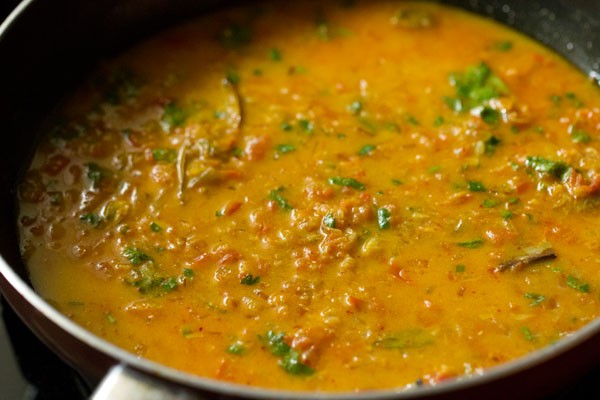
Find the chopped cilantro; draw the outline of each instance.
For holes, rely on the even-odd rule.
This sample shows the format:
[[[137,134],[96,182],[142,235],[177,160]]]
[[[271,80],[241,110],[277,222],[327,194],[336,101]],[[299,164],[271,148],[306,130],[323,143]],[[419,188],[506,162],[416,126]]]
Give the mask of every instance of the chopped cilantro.
[[[103,220],[104,219],[100,216],[96,214],[90,213],[86,214],[84,214],[80,216],[80,220],[87,223],[91,226],[95,228],[96,228],[100,225]]]
[[[485,149],[485,153],[488,154],[493,154],[496,150],[498,146],[501,142],[500,139],[494,136],[489,137],[484,143]]]
[[[307,119],[300,119],[298,122],[301,129],[305,132],[311,134],[314,132],[314,123]]]
[[[398,186],[403,184],[403,181],[399,179],[392,179],[391,182],[394,186]]]
[[[528,299],[532,300],[530,304],[528,304],[532,307],[537,306],[542,303],[545,299],[545,296],[535,293],[525,293],[524,296],[527,300]]]
[[[277,333],[269,331],[265,337],[260,337],[274,356],[280,357],[279,365],[288,373],[294,375],[311,375],[314,373],[314,369],[304,364],[300,360],[300,355],[295,351],[286,343],[284,341],[285,336],[283,332]]]
[[[329,178],[328,182],[333,185],[343,186],[346,187],[350,187],[357,190],[362,191],[366,190],[366,186],[362,183],[352,178],[336,176],[336,177]]]
[[[493,48],[498,51],[502,52],[506,52],[510,51],[513,47],[513,43],[510,41],[505,41],[500,41],[493,44]]]
[[[579,291],[583,293],[589,293],[590,289],[589,284],[583,282],[579,279],[573,276],[574,275],[569,275],[566,280],[566,284],[570,287]]]
[[[160,161],[164,162],[171,163],[175,162],[177,158],[177,153],[175,149],[163,148],[157,148],[152,150],[153,159],[156,161]]]
[[[533,334],[529,328],[524,326],[522,327],[521,328],[521,332],[527,341],[533,341],[535,338]]]
[[[259,281],[260,283],[260,277],[258,276],[253,276],[252,274],[248,274],[241,279],[241,284],[250,286],[258,283]]]
[[[366,156],[371,154],[376,148],[376,146],[371,144],[366,144],[359,150],[358,154],[361,156]]]
[[[230,84],[231,85],[235,85],[239,84],[241,79],[239,75],[236,71],[230,70],[229,69],[226,73],[225,78],[226,82]]]
[[[324,225],[330,228],[335,228],[336,226],[336,221],[332,213],[329,213],[323,217],[322,221],[323,225]]]
[[[412,115],[409,114],[407,117],[407,122],[411,124],[416,126],[420,125],[419,121]]]
[[[478,181],[468,181],[467,186],[468,186],[468,190],[474,192],[484,192],[487,190],[486,189],[483,183]]]
[[[484,107],[479,114],[483,121],[488,124],[491,125],[497,125],[500,120],[500,115],[499,111],[496,110],[489,107]]]
[[[511,211],[507,210],[503,210],[501,214],[501,215],[504,220],[508,220],[512,218],[513,217],[513,213]]]
[[[585,130],[581,129],[580,129],[573,125],[572,125],[570,126],[569,127],[569,133],[573,142],[580,143],[588,143],[592,140],[590,136]]]
[[[227,347],[226,352],[233,355],[242,355],[246,352],[246,348],[245,347],[240,341],[234,343]]]
[[[293,126],[288,122],[287,121],[283,121],[280,125],[280,127],[283,131],[288,132],[292,130],[293,130]]]
[[[157,233],[162,231],[162,227],[155,222],[153,222],[150,224],[150,228],[152,231]]]
[[[479,238],[471,240],[462,242],[460,242],[456,243],[457,246],[472,249],[478,248],[484,245],[484,240],[480,238]]]
[[[458,273],[463,273],[465,271],[466,267],[464,264],[459,264],[455,266],[455,272]]]
[[[101,182],[107,175],[106,171],[96,163],[86,163],[85,166],[87,171],[86,174],[87,178],[92,182],[92,188],[98,188]]]
[[[446,102],[449,107],[456,112],[461,112],[469,110],[479,106],[483,106],[487,101],[508,93],[508,88],[504,82],[496,75],[492,71],[488,65],[483,62],[477,65],[469,67],[462,73],[450,74],[450,84],[456,88],[456,98],[445,98]]]
[[[193,278],[195,275],[195,273],[193,269],[188,268],[184,268],[182,273],[183,277],[188,278]]]
[[[108,323],[112,325],[115,325],[117,321],[113,315],[109,312],[107,312],[106,314],[105,312],[105,317]]]
[[[347,107],[350,112],[354,115],[359,115],[361,112],[363,108],[362,102],[358,101],[354,101]]]
[[[444,124],[445,121],[443,117],[441,116],[437,116],[434,121],[433,125],[436,127],[438,127]]]
[[[562,162],[557,162],[553,161],[540,157],[526,157],[526,166],[533,169],[537,172],[549,174],[559,179],[563,179],[566,173],[569,171],[570,167],[566,163]]]
[[[496,207],[499,203],[499,201],[492,199],[485,199],[482,204],[484,208],[492,208]]]
[[[145,253],[141,250],[135,247],[127,247],[122,251],[122,255],[128,259],[133,265],[139,265],[143,263],[148,261],[152,261],[152,258]]]
[[[268,198],[278,203],[279,206],[283,209],[287,211],[292,210],[293,208],[288,202],[281,194],[285,190],[283,186],[278,188],[270,191]]]
[[[276,61],[277,62],[282,61],[282,54],[280,50],[276,48],[273,48],[269,50],[269,57],[272,61]]]
[[[290,144],[280,144],[276,146],[276,151],[279,153],[284,154],[294,152],[296,149],[294,145]]]
[[[390,222],[391,218],[391,214],[389,210],[384,207],[382,207],[377,210],[377,217],[378,225],[379,229],[389,229],[391,225]]]
[[[172,101],[167,104],[164,108],[161,120],[161,125],[164,131],[168,132],[169,131],[184,124],[187,118],[187,114],[176,102]]]

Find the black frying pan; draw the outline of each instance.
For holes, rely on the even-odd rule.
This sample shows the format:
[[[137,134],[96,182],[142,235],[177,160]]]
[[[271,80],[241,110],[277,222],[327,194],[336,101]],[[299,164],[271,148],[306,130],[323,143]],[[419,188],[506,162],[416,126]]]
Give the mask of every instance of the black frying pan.
[[[81,80],[97,60],[115,54],[147,35],[189,16],[232,3],[226,0],[94,0],[25,0],[0,27],[0,224],[0,290],[9,303],[36,335],[92,383],[103,381],[95,396],[99,399],[146,399],[153,390],[159,398],[272,399],[343,399],[466,398],[540,398],[575,379],[600,360],[600,319],[554,346],[543,349],[526,357],[489,370],[483,376],[449,381],[439,385],[406,392],[383,391],[354,394],[293,393],[245,387],[188,375],[146,360],[140,359],[92,335],[60,314],[33,292],[20,256],[16,228],[15,185],[33,147],[40,124],[61,98]],[[449,0],[445,2],[491,17],[512,26],[556,50],[596,81],[600,83],[600,0],[487,0]]]

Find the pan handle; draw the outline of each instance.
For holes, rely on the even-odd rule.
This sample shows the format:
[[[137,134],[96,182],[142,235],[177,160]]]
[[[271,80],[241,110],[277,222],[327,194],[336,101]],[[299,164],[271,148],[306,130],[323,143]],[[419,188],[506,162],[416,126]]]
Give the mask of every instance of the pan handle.
[[[135,370],[125,365],[120,364],[113,366],[91,396],[90,400],[200,400],[207,400],[207,398],[184,388],[168,383]]]

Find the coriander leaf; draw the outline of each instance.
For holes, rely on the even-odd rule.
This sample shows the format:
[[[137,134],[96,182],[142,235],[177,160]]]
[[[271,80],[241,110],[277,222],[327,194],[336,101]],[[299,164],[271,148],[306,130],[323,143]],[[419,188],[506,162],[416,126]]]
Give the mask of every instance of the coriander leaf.
[[[282,186],[278,188],[270,191],[268,198],[271,200],[275,201],[281,208],[287,211],[292,210],[293,208],[289,203],[281,194],[285,190]]]
[[[476,192],[484,192],[487,190],[482,182],[476,181],[468,181],[467,185],[469,190],[469,191]]]
[[[241,279],[241,284],[250,286],[258,283],[259,281],[260,283],[260,277],[258,276],[253,276],[252,274],[248,274]]]
[[[567,286],[568,286],[579,291],[583,293],[589,293],[590,289],[589,284],[583,282],[579,279],[573,276],[574,275],[569,275],[567,278],[566,282]]]
[[[371,144],[367,144],[360,149],[358,153],[361,156],[366,156],[371,154],[376,148],[376,146]]]
[[[383,230],[385,229],[389,229],[391,225],[390,222],[391,218],[391,214],[389,210],[386,208],[382,207],[377,210],[377,215],[378,225],[379,229]]]
[[[533,301],[529,304],[532,307],[537,306],[542,303],[545,299],[545,296],[535,293],[526,293],[525,292],[524,297]]]
[[[152,258],[145,253],[141,250],[135,247],[127,247],[122,251],[122,255],[130,261],[134,265],[139,265],[143,263],[148,261],[152,261]]]
[[[496,110],[489,107],[484,107],[481,111],[479,115],[484,122],[490,125],[497,125],[500,120],[500,115],[499,111]]]
[[[272,48],[269,52],[269,58],[273,61],[274,61],[278,62],[282,60],[282,54],[280,50],[276,48]]]
[[[483,106],[489,100],[508,94],[508,88],[504,82],[496,75],[492,71],[488,65],[483,62],[477,65],[469,67],[462,73],[455,73],[450,75],[450,84],[455,87],[456,93],[456,98],[445,98],[447,105],[453,110],[457,112],[467,111],[479,106]]]
[[[172,101],[167,104],[164,108],[161,120],[161,126],[165,132],[171,131],[171,130],[184,124],[187,118],[187,114],[176,102]]]
[[[153,222],[150,224],[150,228],[152,231],[157,233],[162,231],[162,227],[155,222]]]
[[[294,152],[296,149],[294,145],[290,144],[280,144],[276,146],[276,152],[284,154]]]
[[[96,214],[90,213],[86,214],[84,214],[80,216],[80,220],[87,223],[93,227],[96,228],[100,225],[103,220],[103,218]]]
[[[335,228],[336,226],[336,221],[332,213],[329,213],[323,217],[322,221],[323,225],[324,225],[330,228]]]
[[[559,179],[563,179],[565,175],[568,171],[570,169],[569,165],[563,162],[557,162],[540,157],[527,157],[525,165],[530,168],[534,169],[536,172],[545,173],[553,176]]]
[[[152,150],[153,159],[156,161],[160,161],[169,163],[173,163],[176,161],[177,157],[177,153],[175,149],[163,148],[157,148]]]
[[[363,106],[362,102],[359,101],[355,101],[348,105],[347,109],[354,115],[359,115],[361,112],[363,108]]]
[[[106,176],[106,172],[100,166],[95,163],[88,163],[85,164],[87,171],[86,175],[88,179],[92,182],[92,187],[96,189],[99,187],[100,183]]]
[[[484,245],[484,240],[480,238],[479,238],[468,241],[455,243],[457,246],[472,249],[478,248]]]
[[[357,190],[362,191],[366,190],[366,186],[362,183],[352,178],[336,176],[336,177],[329,178],[328,182],[333,185],[343,186],[346,187],[350,187]]]
[[[493,154],[496,150],[498,146],[501,142],[501,140],[494,136],[489,137],[484,143],[485,149],[485,153],[488,154]]]
[[[242,355],[246,353],[246,349],[242,342],[238,342],[240,341],[234,343],[227,347],[226,352],[233,355]]]

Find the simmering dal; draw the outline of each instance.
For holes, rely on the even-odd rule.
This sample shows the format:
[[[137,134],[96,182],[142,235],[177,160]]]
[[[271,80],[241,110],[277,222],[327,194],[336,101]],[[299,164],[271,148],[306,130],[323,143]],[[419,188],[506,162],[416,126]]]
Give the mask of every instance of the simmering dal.
[[[557,342],[600,314],[600,94],[597,86],[561,58],[519,34],[493,22],[442,5],[417,2],[351,2],[286,4],[282,2],[216,12],[170,30],[103,64],[52,116],[18,189],[21,250],[36,290],[59,310],[90,331],[142,357],[197,375],[256,386],[296,390],[346,391],[427,385],[457,376],[482,374],[486,369]]]

